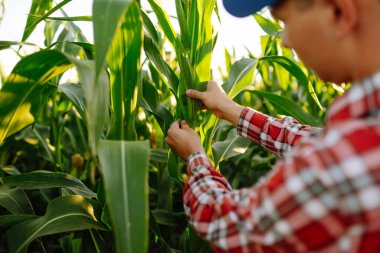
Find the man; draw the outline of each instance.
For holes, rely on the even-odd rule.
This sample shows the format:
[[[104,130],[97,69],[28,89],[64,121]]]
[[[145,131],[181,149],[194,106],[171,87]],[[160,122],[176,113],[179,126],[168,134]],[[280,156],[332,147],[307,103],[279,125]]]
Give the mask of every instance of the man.
[[[243,107],[228,99],[219,85],[211,81],[206,92],[188,90],[188,96],[202,101],[216,116],[229,121],[236,126],[239,134],[261,144],[282,157],[267,177],[258,184],[248,189],[232,190],[225,178],[214,170],[202,147],[200,139],[185,122],[176,122],[171,126],[166,141],[177,154],[188,161],[189,180],[184,189],[184,205],[191,224],[200,235],[211,243],[217,252],[358,252],[363,253],[380,252],[380,30],[380,0],[224,0],[225,6],[235,16],[247,16],[269,5],[274,16],[284,22],[283,45],[295,49],[302,60],[312,68],[323,80],[338,83],[353,81],[352,88],[334,102],[329,109],[325,129],[319,133],[311,127],[301,125],[290,117],[280,120],[274,119],[252,109]]]

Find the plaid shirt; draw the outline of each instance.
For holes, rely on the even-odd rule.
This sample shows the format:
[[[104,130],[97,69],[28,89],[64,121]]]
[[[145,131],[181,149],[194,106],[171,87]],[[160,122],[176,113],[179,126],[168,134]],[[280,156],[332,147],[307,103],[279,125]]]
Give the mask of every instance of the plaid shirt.
[[[200,236],[211,242],[216,252],[266,252],[292,252],[358,252],[363,253],[380,252],[380,72],[372,76],[354,84],[352,88],[334,102],[329,110],[327,124],[324,130],[317,134],[317,130],[300,124],[292,118],[277,120],[247,108],[243,110],[237,130],[239,134],[260,144],[283,157],[275,166],[269,175],[251,188],[233,190],[225,178],[213,169],[209,159],[202,153],[195,153],[188,158],[189,180],[184,189],[184,207],[191,224]]]

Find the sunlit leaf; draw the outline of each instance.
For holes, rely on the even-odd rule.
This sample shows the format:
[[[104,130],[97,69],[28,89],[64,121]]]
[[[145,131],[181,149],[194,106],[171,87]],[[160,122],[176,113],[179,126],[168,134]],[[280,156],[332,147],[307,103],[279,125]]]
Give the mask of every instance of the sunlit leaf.
[[[282,28],[279,24],[267,18],[266,18],[259,14],[255,14],[253,15],[256,21],[265,32],[269,35],[275,36],[279,36],[280,32],[281,32]]]
[[[105,65],[108,52],[114,38],[115,32],[117,31],[120,24],[119,21],[122,15],[125,11],[127,6],[130,4],[131,0],[94,0],[93,5],[93,14],[94,32],[94,36],[96,47],[96,75],[99,76],[101,72],[101,68]]]
[[[223,87],[227,94],[231,99],[235,98],[236,96],[237,95],[249,85],[253,83],[254,72],[256,64],[257,61],[253,59],[248,58],[244,58],[236,62],[231,66],[231,70],[227,81],[223,86]]]
[[[4,85],[0,91],[0,144],[7,137],[33,123],[39,108],[43,92],[46,87],[45,85],[48,81],[64,72],[74,65],[62,54],[56,51],[42,51],[26,57],[19,62],[15,67]]]
[[[48,12],[51,8],[52,6],[53,0],[43,0],[45,1],[37,0],[32,0],[32,4],[24,31],[23,38],[22,36],[22,41],[26,41],[31,34],[32,33],[39,22],[39,18],[35,17],[37,16],[41,16]]]
[[[137,140],[137,135],[135,127],[135,120],[138,110],[138,105],[142,88],[141,65],[141,59],[143,36],[142,19],[140,13],[140,9],[137,3],[133,2],[128,7],[124,17],[121,20],[121,25],[116,33],[109,53],[108,60],[110,69],[111,89],[111,114],[111,127],[108,138],[122,140]]]
[[[157,17],[158,21],[161,26],[163,31],[170,42],[173,46],[174,47],[177,36],[175,31],[169,19],[169,17],[165,10],[164,10],[156,0],[148,0],[149,3]]]

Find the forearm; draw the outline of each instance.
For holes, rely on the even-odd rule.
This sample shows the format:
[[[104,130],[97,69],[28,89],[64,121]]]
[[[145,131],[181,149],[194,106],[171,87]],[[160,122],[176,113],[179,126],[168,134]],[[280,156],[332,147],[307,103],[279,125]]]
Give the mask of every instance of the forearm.
[[[320,132],[321,129],[301,124],[291,117],[286,117],[281,119],[277,119],[264,114],[249,108],[244,108],[239,118],[239,122],[237,126],[238,134],[251,140],[254,142],[259,144],[270,151],[280,156],[289,151],[303,138],[313,133]]]

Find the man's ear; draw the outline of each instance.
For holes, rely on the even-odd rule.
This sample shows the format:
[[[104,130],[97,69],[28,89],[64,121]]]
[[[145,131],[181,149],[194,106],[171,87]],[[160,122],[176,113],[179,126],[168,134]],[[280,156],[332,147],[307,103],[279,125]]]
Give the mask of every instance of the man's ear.
[[[358,22],[358,8],[356,5],[356,1],[350,0],[329,0],[330,3],[334,9],[334,11],[335,19],[334,19],[336,27],[337,27],[336,34],[337,37],[343,37],[352,31],[356,26]]]

